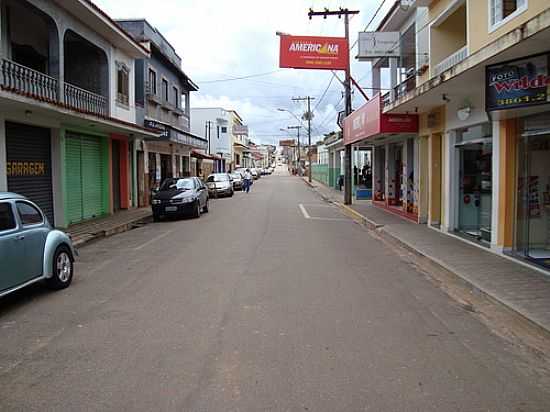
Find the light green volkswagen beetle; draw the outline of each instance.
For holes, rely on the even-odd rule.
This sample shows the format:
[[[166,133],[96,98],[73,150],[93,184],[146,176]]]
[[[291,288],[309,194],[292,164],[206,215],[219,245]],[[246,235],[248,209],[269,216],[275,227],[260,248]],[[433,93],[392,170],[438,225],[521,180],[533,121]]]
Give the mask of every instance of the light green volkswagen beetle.
[[[53,228],[38,206],[23,196],[7,192],[0,192],[0,297],[36,282],[44,280],[49,287],[56,290],[63,289],[69,286],[72,280],[74,269],[74,258],[76,254],[69,236],[63,232]]]

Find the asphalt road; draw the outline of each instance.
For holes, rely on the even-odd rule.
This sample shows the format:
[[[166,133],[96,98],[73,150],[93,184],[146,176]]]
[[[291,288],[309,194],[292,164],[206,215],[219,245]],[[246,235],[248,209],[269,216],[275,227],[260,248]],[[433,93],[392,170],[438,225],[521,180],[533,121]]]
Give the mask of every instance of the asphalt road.
[[[0,411],[478,411],[550,411],[550,389],[527,358],[445,294],[389,248],[320,199],[297,178],[271,175],[255,183],[250,194],[212,201],[211,211],[199,219],[154,223],[82,248],[75,279],[70,289],[55,294],[37,286],[0,301]]]

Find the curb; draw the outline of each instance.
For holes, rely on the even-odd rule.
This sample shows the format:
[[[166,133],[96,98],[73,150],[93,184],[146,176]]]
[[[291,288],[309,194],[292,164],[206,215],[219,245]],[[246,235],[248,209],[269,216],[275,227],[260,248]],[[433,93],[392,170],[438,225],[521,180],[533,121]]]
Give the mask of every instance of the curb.
[[[117,225],[105,230],[102,230],[84,237],[74,242],[73,245],[76,248],[84,246],[92,242],[131,230],[136,225],[142,223],[149,223],[152,219],[152,215],[147,215],[149,216],[142,217],[132,221]]]

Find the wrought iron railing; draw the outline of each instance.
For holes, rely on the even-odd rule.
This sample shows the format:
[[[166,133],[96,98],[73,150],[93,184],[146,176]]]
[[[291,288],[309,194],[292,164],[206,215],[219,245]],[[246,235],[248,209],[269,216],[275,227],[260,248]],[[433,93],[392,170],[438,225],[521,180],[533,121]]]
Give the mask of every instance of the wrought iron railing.
[[[69,107],[85,113],[89,113],[99,115],[104,117],[108,116],[108,101],[105,97],[88,91],[68,83],[65,83],[64,87],[65,97],[65,104]]]
[[[436,65],[434,67],[432,77],[438,76],[448,70],[468,57],[468,46],[465,46],[460,49],[446,58]]]
[[[398,85],[394,88],[395,98],[398,99],[402,97],[408,93],[410,91],[415,89],[416,87],[416,72],[412,75],[405,79]]]
[[[0,59],[0,86],[4,89],[10,90],[42,100],[58,102],[58,80],[45,74],[22,65],[7,59]]]

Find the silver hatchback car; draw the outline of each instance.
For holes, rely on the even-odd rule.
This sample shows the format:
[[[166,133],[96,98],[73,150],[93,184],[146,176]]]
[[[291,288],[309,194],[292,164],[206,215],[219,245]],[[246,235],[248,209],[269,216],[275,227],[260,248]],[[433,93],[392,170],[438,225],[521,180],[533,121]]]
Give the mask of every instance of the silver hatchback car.
[[[23,196],[7,192],[0,192],[0,297],[41,280],[45,280],[47,285],[53,289],[59,290],[69,286],[72,280],[74,271],[74,261],[76,252],[69,236],[63,232],[53,228],[38,206]]]

